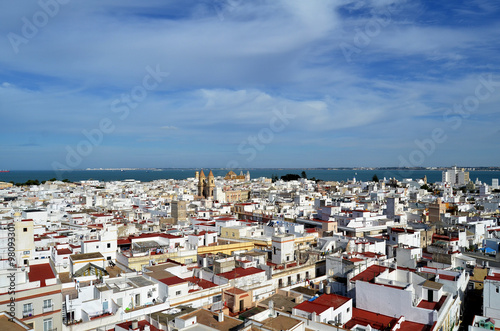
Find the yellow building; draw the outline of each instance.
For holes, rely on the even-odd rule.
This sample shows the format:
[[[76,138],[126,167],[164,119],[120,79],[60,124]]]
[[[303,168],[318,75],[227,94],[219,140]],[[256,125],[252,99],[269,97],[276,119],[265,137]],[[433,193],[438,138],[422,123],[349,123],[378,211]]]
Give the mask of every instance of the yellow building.
[[[2,182],[0,182],[0,189],[4,189],[12,187],[13,185],[12,183]]]

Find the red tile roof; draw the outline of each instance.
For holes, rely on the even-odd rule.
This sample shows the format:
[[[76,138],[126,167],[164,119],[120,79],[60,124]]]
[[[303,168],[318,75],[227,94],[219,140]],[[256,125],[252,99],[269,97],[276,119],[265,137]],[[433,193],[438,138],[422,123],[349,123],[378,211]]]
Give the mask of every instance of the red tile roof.
[[[401,323],[400,331],[430,331],[432,328],[432,326],[408,321],[403,321],[405,322]]]
[[[305,301],[301,303],[294,307],[295,309],[311,313],[315,312],[316,314],[320,314],[329,309],[331,307],[320,304],[318,304],[314,302]]]
[[[320,296],[315,300],[314,299],[314,303],[334,307],[332,308],[336,309],[340,307],[351,300],[353,299],[339,295],[333,294],[324,294]]]
[[[42,264],[32,265],[31,264],[29,274],[28,272],[29,281],[32,282],[40,281],[40,287],[42,287],[46,286],[45,280],[55,278],[55,275],[49,263],[44,263]]]
[[[493,275],[489,276],[488,275],[485,279],[487,280],[500,281],[500,273],[494,273]]]
[[[174,285],[175,285],[188,282],[186,279],[183,279],[179,277],[175,276],[171,277],[170,277],[159,280],[161,282],[169,286]]]
[[[453,241],[457,241],[460,239],[458,238],[453,238],[445,235],[433,234],[432,239],[433,243],[436,240]]]
[[[439,279],[453,281],[455,281],[455,276],[443,274],[439,274]]]
[[[224,292],[228,293],[237,294],[235,295],[243,294],[247,293],[247,292],[238,288],[234,287],[232,288],[230,288],[226,290],[224,290]]]
[[[67,248],[63,248],[61,249],[57,249],[57,254],[60,255],[65,255],[74,253],[69,249]]]
[[[392,232],[398,232],[403,233],[405,232],[411,234],[415,233],[415,230],[411,229],[402,228],[398,227],[394,227],[390,228]]]
[[[205,289],[218,286],[218,285],[212,282],[202,279],[195,277],[188,277],[190,278],[185,278],[185,280],[195,284],[199,286],[204,289]]]
[[[373,328],[380,330],[382,330],[390,326],[394,326],[399,319],[392,317],[360,309],[356,308],[352,308],[352,319],[346,323],[344,327],[348,329],[352,329],[357,324],[365,326],[369,325]]]
[[[243,268],[237,267],[239,268],[236,268],[231,271],[218,274],[218,276],[224,277],[225,278],[229,280],[248,276],[262,272],[266,272],[264,270],[253,267],[247,268]]]
[[[435,310],[437,310],[436,311],[440,309],[447,297],[443,295],[439,301],[440,302],[430,302],[425,300],[421,300],[421,301],[417,306],[417,307],[426,309]]]
[[[359,252],[361,253],[357,253],[360,255],[371,258],[379,258],[385,255],[381,254],[377,254],[372,252]]]
[[[362,272],[355,276],[355,277],[351,278],[351,282],[354,282],[358,280],[369,282],[373,281],[373,280],[383,272],[389,268],[377,265],[372,265]]]
[[[128,237],[127,239],[118,239],[117,241],[117,245],[122,245],[131,244],[131,241]]]

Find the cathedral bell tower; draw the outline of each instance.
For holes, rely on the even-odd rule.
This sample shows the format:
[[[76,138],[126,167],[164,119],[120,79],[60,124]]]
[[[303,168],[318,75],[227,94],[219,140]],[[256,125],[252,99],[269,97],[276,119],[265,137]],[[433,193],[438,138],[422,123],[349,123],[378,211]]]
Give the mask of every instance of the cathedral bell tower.
[[[198,186],[198,196],[204,196],[205,179],[206,179],[205,175],[203,171],[202,169],[199,175]]]

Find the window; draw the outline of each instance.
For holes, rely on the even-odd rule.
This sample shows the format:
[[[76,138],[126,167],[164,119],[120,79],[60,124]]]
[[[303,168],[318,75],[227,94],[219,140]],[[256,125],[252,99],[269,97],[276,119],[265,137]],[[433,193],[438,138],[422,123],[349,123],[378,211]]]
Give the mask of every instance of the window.
[[[175,293],[176,296],[181,295],[181,291],[176,291],[176,295]]]
[[[23,317],[33,316],[33,307],[32,303],[28,303],[23,305]]]
[[[111,248],[111,243],[107,243],[107,248]]]
[[[43,301],[43,310],[42,308],[43,313],[45,313],[53,310],[52,307],[53,307],[52,302],[52,300],[51,299],[47,299]]]
[[[27,232],[27,228],[23,228],[23,232]]]
[[[43,330],[45,331],[49,331],[53,330],[52,318],[48,319],[44,319],[43,322]]]

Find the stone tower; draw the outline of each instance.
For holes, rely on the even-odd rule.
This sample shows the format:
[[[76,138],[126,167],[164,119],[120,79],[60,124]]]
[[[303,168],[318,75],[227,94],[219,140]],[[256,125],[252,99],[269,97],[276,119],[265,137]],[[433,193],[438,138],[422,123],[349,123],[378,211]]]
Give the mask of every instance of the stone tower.
[[[203,171],[202,169],[199,175],[198,182],[198,194],[199,196],[203,196],[204,194],[205,178],[206,179],[205,175]]]
[[[214,176],[211,170],[210,171],[207,179],[206,188],[206,194],[205,196],[206,198],[213,197],[214,193],[215,185],[214,180]]]
[[[202,196],[206,198],[210,198],[213,197],[215,188],[214,176],[212,172],[213,171],[210,171],[208,177],[206,177],[202,169],[199,174],[198,183],[198,196]]]

